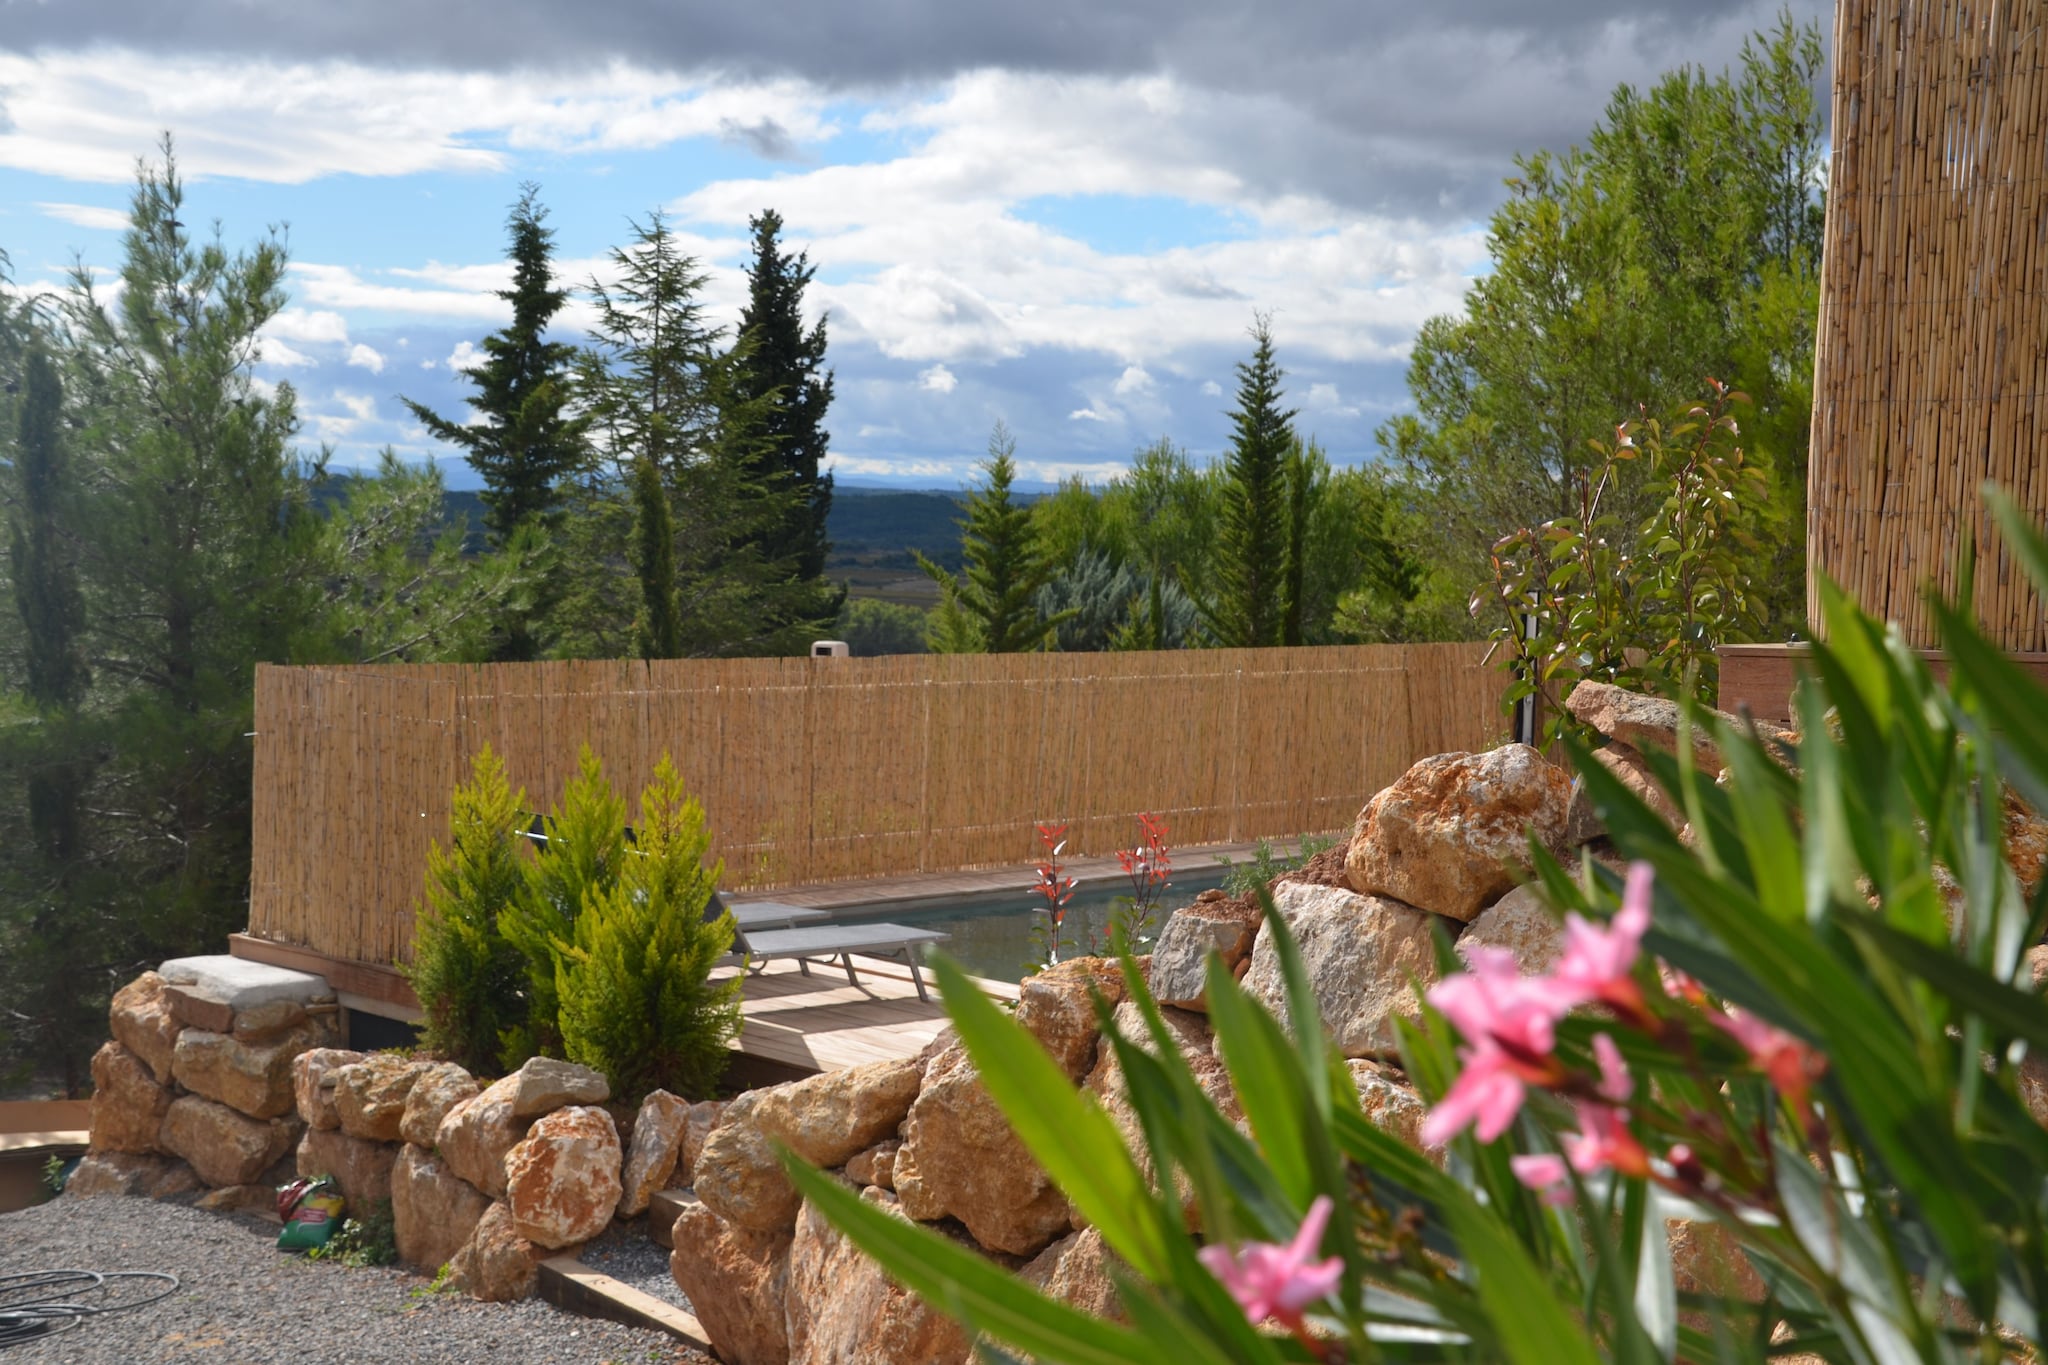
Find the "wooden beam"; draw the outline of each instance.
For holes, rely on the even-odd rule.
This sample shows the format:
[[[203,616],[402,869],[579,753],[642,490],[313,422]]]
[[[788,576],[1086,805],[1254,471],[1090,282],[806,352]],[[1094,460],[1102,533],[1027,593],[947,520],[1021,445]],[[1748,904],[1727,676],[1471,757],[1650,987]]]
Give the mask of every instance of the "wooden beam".
[[[539,1264],[539,1292],[543,1300],[576,1314],[665,1332],[697,1350],[709,1352],[712,1345],[700,1322],[691,1314],[609,1276],[589,1269],[572,1255],[547,1258]]]
[[[231,956],[323,976],[335,991],[417,1012],[421,1005],[410,985],[401,974],[389,966],[353,961],[307,949],[237,933],[228,935]]]

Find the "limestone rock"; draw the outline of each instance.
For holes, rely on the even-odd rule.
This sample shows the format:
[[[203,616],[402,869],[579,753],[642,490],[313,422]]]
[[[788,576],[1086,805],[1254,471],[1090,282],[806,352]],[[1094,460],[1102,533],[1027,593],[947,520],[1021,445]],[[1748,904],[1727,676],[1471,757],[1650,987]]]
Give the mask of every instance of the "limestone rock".
[[[1719,1223],[1667,1219],[1666,1229],[1675,1285],[1679,1293],[1733,1295],[1751,1303],[1761,1302],[1768,1292],[1760,1273],[1742,1252],[1734,1237]]]
[[[374,1209],[378,1203],[392,1198],[392,1174],[399,1149],[394,1145],[351,1136],[342,1130],[308,1130],[298,1145],[296,1170],[301,1177],[332,1176],[347,1200],[351,1217]]]
[[[926,1185],[919,1167],[917,1149],[899,1145],[890,1162],[892,1192],[896,1194],[901,1208],[908,1217],[919,1222],[935,1222],[948,1216],[946,1207]]]
[[[2006,795],[2005,827],[2004,832],[2007,858],[2014,871],[2023,895],[2031,902],[2048,867],[2048,822],[2009,790]]]
[[[792,1228],[801,1200],[784,1172],[769,1139],[752,1118],[767,1091],[750,1091],[729,1103],[719,1121],[706,1138],[693,1166],[692,1182],[695,1193],[717,1216],[742,1228],[758,1232],[786,1233]]]
[[[367,1054],[346,1049],[316,1048],[299,1054],[293,1059],[292,1070],[296,1111],[301,1119],[312,1129],[331,1130],[339,1128],[340,1120],[334,1102],[335,1073],[342,1067],[363,1060]]]
[[[1389,1054],[1397,1048],[1396,1018],[1419,1016],[1420,1003],[1410,979],[1426,988],[1438,978],[1430,915],[1384,896],[1362,895],[1342,888],[1282,883],[1273,903],[1293,931],[1326,1032],[1345,1057],[1362,1057]],[[1262,925],[1245,982],[1246,993],[1284,1020],[1287,1007],[1285,985],[1269,929]]]
[[[171,1102],[158,1136],[160,1149],[182,1157],[208,1186],[219,1187],[251,1183],[290,1149],[299,1129],[296,1121],[280,1119],[266,1122],[250,1118],[221,1103],[195,1095],[185,1095]]]
[[[470,1241],[490,1202],[483,1194],[448,1170],[445,1164],[423,1148],[407,1143],[401,1147],[391,1170],[390,1183],[394,1238],[401,1259],[430,1273],[452,1259]]]
[[[434,1146],[439,1125],[455,1105],[480,1093],[479,1085],[466,1069],[452,1062],[434,1064],[417,1076],[407,1094],[399,1126],[399,1136],[406,1142],[426,1148]]]
[[[1205,978],[1207,957],[1213,952],[1221,955],[1225,966],[1237,974],[1250,957],[1264,912],[1254,898],[1232,898],[1217,889],[1203,892],[1192,905],[1174,912],[1167,920],[1153,949],[1150,982],[1151,992],[1160,1003],[1198,1011],[1206,1011]]]
[[[489,1302],[505,1302],[533,1297],[538,1288],[538,1265],[552,1253],[519,1236],[507,1207],[493,1202],[481,1216],[472,1235],[449,1261],[449,1286],[476,1299]]]
[[[1551,851],[1563,853],[1571,784],[1569,776],[1526,745],[1512,744],[1479,754],[1452,753],[1425,758],[1373,798],[1363,810],[1346,861],[1352,887],[1363,894],[1383,896],[1466,923],[1517,883],[1515,869],[1525,862],[1527,831],[1532,828]]]
[[[184,1027],[228,1034],[233,1028],[235,1012],[232,1006],[203,992],[195,986],[166,985],[164,989],[165,1001],[175,1019]]]
[[[1121,1263],[1109,1249],[1098,1229],[1086,1228],[1054,1242],[1018,1272],[1019,1278],[1052,1298],[1097,1317],[1119,1320],[1122,1316],[1110,1268]]]
[[[897,1132],[919,1091],[923,1068],[911,1059],[878,1061],[812,1076],[796,1082],[755,1092],[759,1097],[746,1117],[764,1136],[781,1141],[802,1158],[821,1167],[837,1167],[861,1150]],[[727,1123],[734,1121],[734,1112],[727,1110]]]
[[[609,1084],[602,1074],[588,1067],[554,1058],[536,1057],[525,1062],[514,1075],[505,1079],[513,1082],[510,1097],[513,1117],[530,1119],[569,1105],[600,1105],[610,1098]]]
[[[163,1156],[114,1151],[88,1153],[66,1181],[64,1193],[67,1197],[86,1198],[111,1195],[165,1199],[203,1188],[198,1176],[186,1162]]]
[[[525,1136],[529,1123],[512,1115],[511,1098],[517,1086],[517,1076],[500,1079],[471,1099],[458,1102],[444,1117],[436,1131],[435,1147],[453,1172],[494,1199],[502,1199],[507,1188],[503,1164],[505,1156]]]
[[[617,1208],[618,1217],[631,1217],[645,1211],[653,1194],[667,1186],[681,1152],[690,1109],[687,1102],[669,1092],[657,1090],[647,1096],[633,1122],[632,1136],[621,1177],[623,1189]]]
[[[506,1157],[507,1201],[518,1235],[540,1246],[557,1249],[589,1240],[606,1229],[621,1199],[621,1151],[616,1129],[608,1113],[596,1106],[569,1106],[541,1116]]]
[[[692,1184],[698,1157],[706,1141],[725,1109],[725,1101],[702,1101],[690,1106],[683,1131],[683,1138],[676,1164],[669,1181],[669,1188],[687,1187]]]
[[[170,1083],[176,1038],[183,1026],[172,1014],[164,992],[165,982],[156,972],[145,972],[113,995],[110,1009],[110,1025],[113,1038],[141,1058],[159,1083]]]
[[[858,1185],[874,1186],[889,1191],[894,1191],[893,1171],[896,1155],[901,1145],[900,1140],[890,1139],[858,1154],[846,1162],[845,1171],[848,1180]]]
[[[2025,958],[2033,991],[2038,993],[2048,990],[2048,944],[2037,944],[2026,951]]]
[[[267,1119],[285,1116],[294,1109],[293,1060],[307,1048],[308,1035],[298,1031],[269,1044],[244,1044],[224,1034],[189,1027],[179,1034],[174,1050],[173,1076],[186,1090],[219,1101],[253,1118]]]
[[[172,1091],[157,1082],[149,1068],[138,1056],[115,1041],[103,1045],[90,1061],[94,1087],[90,1124],[90,1151],[97,1152],[115,1151],[139,1154],[156,1153],[161,1125],[172,1100]]]
[[[1536,882],[1515,888],[1472,921],[1457,941],[1461,953],[1476,945],[1512,952],[1524,976],[1548,972],[1563,952],[1562,921],[1550,911]]]
[[[1676,830],[1687,824],[1684,812],[1663,789],[1651,767],[1640,752],[1626,744],[1610,743],[1593,752],[1594,759],[1646,805],[1668,826]]]
[[[258,1182],[211,1190],[197,1201],[196,1207],[209,1212],[275,1214],[278,1195],[274,1186]]]
[[[335,998],[327,982],[320,976],[225,954],[182,958],[165,961],[158,970],[166,984],[196,988],[197,994],[224,1002],[236,1012],[278,1000],[293,1000],[305,1005],[330,1002]]]
[[[326,1028],[310,1024],[311,1017],[303,1003],[293,1000],[273,1000],[234,1013],[231,1030],[237,1040],[246,1043],[268,1042],[304,1025],[308,1025],[308,1032],[327,1032]],[[333,1017],[333,1011],[325,1010],[321,1017],[323,1021]],[[322,1037],[322,1044],[331,1041],[331,1037]]]
[[[923,1087],[908,1114],[896,1172],[901,1191],[904,1159],[908,1156],[916,1174],[919,1208],[939,1207],[965,1225],[982,1247],[1024,1256],[1034,1255],[1067,1228],[1072,1208],[1007,1123],[964,1050],[956,1043],[933,1058],[925,1071]],[[906,1196],[904,1205],[914,1218],[922,1216]]]
[[[1566,709],[1577,719],[1607,738],[1640,749],[1653,748],[1666,753],[1676,753],[1679,728],[1679,707],[1675,701],[1640,694],[1612,685],[1589,680],[1579,682],[1565,700]],[[1695,729],[1692,738],[1696,766],[1711,774],[1723,767],[1720,752],[1710,736]],[[1723,716],[1733,724],[1735,718]]]
[[[972,1339],[958,1324],[890,1280],[875,1263],[837,1232],[816,1210],[806,1205],[797,1222],[788,1258],[785,1310],[789,1365],[966,1365],[972,1357]]]
[[[1222,1059],[1216,1055],[1213,1032],[1205,1015],[1171,1007],[1160,1007],[1159,1014],[1172,1047],[1211,1101],[1229,1122],[1238,1123],[1245,1117]],[[1101,1048],[1097,1065],[1084,1086],[1094,1094],[1123,1137],[1126,1146],[1149,1179],[1155,1175],[1140,1122],[1131,1103],[1114,1049]],[[1128,1039],[1149,1055],[1157,1055],[1157,1048],[1135,1002],[1125,1002],[1111,1021],[1118,1035]],[[1200,1226],[1192,1189],[1183,1179],[1181,1192],[1191,1228]],[[900,1155],[896,1174],[900,1192],[903,1179]]]
[[[1113,1008],[1124,998],[1124,981],[1115,959],[1085,956],[1062,962],[1021,982],[1015,1017],[1072,1079],[1078,1080],[1093,1067],[1098,1039],[1098,1028],[1090,991],[1099,992]]]
[[[335,1072],[334,1105],[343,1131],[355,1137],[382,1142],[401,1141],[401,1126],[412,1087],[434,1064],[380,1052]]]
[[[1397,1070],[1363,1060],[1350,1060],[1347,1064],[1353,1083],[1359,1094],[1362,1112],[1373,1124],[1413,1147],[1421,1148],[1419,1130],[1428,1107],[1420,1095]]]
[[[762,1232],[731,1223],[698,1200],[686,1197],[673,1229],[672,1276],[694,1310],[720,1360],[729,1365],[785,1365],[791,1359],[786,1317],[792,1231]]]

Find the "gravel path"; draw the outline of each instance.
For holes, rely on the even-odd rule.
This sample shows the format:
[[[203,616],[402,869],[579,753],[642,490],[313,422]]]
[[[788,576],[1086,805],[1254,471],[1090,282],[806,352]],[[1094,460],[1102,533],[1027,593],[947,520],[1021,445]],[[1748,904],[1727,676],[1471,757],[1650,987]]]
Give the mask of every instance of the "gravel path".
[[[670,1253],[647,1236],[646,1221],[642,1218],[629,1225],[614,1223],[603,1235],[586,1244],[578,1254],[578,1259],[586,1266],[685,1311],[693,1311],[669,1270]]]
[[[426,1292],[427,1280],[409,1272],[314,1262],[274,1249],[275,1225],[137,1198],[65,1198],[0,1218],[0,1275],[65,1268],[168,1271],[180,1277],[180,1288],[154,1304],[86,1320],[45,1340],[0,1351],[3,1365],[62,1362],[66,1365],[119,1365],[198,1358],[284,1365],[361,1365],[365,1362],[430,1362],[451,1365],[709,1365],[709,1358],[684,1348],[664,1334],[568,1315],[538,1300],[500,1306]],[[124,1292],[138,1296],[147,1282],[126,1282]]]

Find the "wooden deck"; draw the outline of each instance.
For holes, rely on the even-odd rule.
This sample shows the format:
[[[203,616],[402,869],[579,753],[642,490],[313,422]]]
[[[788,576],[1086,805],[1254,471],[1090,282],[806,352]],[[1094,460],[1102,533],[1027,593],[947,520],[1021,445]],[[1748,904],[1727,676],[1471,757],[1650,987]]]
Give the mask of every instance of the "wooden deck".
[[[855,956],[860,986],[849,985],[842,968],[812,963],[807,977],[795,961],[779,960],[748,976],[743,992],[744,1026],[738,1052],[781,1066],[807,1072],[836,1070],[874,1061],[916,1056],[947,1024],[945,1013],[935,994],[930,1001],[920,1001],[906,969],[897,963]],[[1017,986],[984,980],[983,990],[999,998],[1016,998]],[[731,968],[716,975],[731,976]]]

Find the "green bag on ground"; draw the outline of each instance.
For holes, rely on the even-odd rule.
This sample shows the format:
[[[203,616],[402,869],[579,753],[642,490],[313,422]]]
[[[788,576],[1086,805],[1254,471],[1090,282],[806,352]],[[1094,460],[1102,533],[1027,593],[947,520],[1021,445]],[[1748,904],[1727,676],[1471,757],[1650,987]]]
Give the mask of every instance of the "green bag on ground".
[[[323,1176],[316,1179],[301,1179],[279,1188],[277,1194],[277,1210],[284,1223],[275,1244],[281,1250],[304,1251],[325,1246],[340,1227],[345,1201],[332,1177]]]

